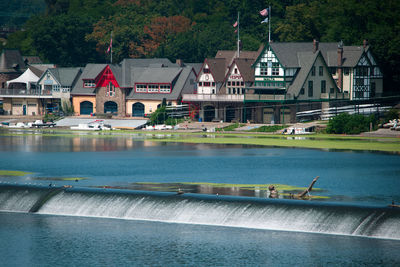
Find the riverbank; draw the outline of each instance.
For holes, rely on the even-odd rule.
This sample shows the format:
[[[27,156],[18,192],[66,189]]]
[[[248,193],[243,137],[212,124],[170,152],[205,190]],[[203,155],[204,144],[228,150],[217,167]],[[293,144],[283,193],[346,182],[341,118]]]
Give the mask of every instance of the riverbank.
[[[91,138],[111,138],[121,136],[134,135],[136,139],[150,140],[157,142],[170,142],[216,144],[249,145],[276,147],[282,147],[303,148],[346,151],[347,150],[400,153],[400,140],[397,136],[393,137],[384,136],[381,131],[377,136],[370,135],[370,136],[359,135],[355,136],[319,134],[303,135],[287,135],[268,133],[238,132],[234,131],[228,132],[217,132],[209,133],[200,131],[188,130],[164,131],[123,130],[100,132],[73,131],[68,129],[33,129],[27,130],[1,128],[0,132],[0,136],[27,136],[40,134],[46,136],[60,136],[68,138],[80,137]]]

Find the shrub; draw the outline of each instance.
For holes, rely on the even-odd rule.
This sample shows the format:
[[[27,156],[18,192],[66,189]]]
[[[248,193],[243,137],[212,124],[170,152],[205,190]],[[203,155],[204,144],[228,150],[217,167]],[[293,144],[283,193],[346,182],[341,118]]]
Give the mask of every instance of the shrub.
[[[255,128],[248,131],[250,132],[276,132],[283,129],[289,127],[286,125],[274,125],[270,126],[269,125],[265,126],[262,126],[258,128]]]
[[[357,114],[351,115],[347,113],[342,113],[333,118],[329,120],[326,130],[327,133],[342,134],[360,134],[358,133],[369,131],[371,122],[374,130],[376,129],[377,121],[374,115],[368,116]]]

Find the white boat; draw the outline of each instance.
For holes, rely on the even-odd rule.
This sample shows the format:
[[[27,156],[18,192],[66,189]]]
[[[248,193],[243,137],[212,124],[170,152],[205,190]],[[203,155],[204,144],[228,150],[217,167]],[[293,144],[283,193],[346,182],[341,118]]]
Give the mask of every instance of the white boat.
[[[71,126],[70,129],[73,130],[80,130],[93,131],[108,130],[112,130],[112,129],[111,125],[105,124],[104,123],[104,122],[100,120],[95,120],[97,121],[86,123],[78,124],[78,126]]]

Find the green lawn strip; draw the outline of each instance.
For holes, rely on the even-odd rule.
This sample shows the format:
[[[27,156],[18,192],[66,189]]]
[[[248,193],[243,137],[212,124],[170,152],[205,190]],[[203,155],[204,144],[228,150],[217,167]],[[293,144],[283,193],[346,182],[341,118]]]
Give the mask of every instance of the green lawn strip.
[[[316,140],[307,139],[303,140],[289,139],[257,138],[241,138],[237,137],[227,138],[198,138],[190,137],[192,138],[176,139],[155,139],[152,141],[165,142],[173,142],[196,143],[221,144],[232,144],[255,145],[266,146],[289,147],[297,147],[308,148],[325,149],[354,150],[379,151],[392,152],[400,152],[400,142],[374,142],[370,140],[332,140],[328,139]]]
[[[30,172],[18,171],[4,170],[0,170],[0,176],[24,176],[29,174],[33,174]]]

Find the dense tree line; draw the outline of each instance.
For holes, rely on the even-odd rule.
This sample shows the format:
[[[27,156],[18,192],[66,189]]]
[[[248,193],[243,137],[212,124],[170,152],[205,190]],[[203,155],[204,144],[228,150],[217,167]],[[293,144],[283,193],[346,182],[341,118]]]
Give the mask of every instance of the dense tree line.
[[[205,57],[213,57],[218,49],[236,49],[236,35],[232,26],[240,11],[240,35],[244,50],[255,50],[268,39],[268,26],[260,23],[263,18],[259,15],[259,11],[271,4],[272,9],[271,34],[273,41],[311,41],[315,39],[328,42],[338,42],[342,39],[345,45],[361,45],[364,39],[368,39],[385,76],[385,90],[389,91],[400,86],[400,1],[396,0],[379,1],[375,0],[277,0],[266,1],[256,0],[166,0],[162,1],[144,0],[45,0],[46,9],[44,13],[31,18],[24,26],[25,30],[11,35],[8,40],[7,47],[20,48],[24,54],[37,54],[47,61],[65,66],[82,65],[88,62],[108,62],[110,55],[106,53],[110,40],[111,30],[113,34],[113,58],[115,63],[126,57],[167,57],[172,60],[180,58],[187,62],[202,62]]]

